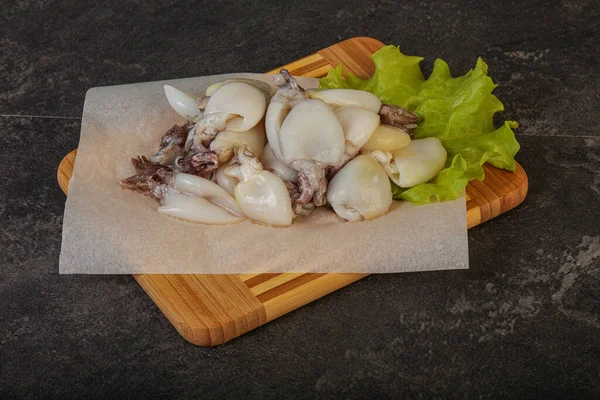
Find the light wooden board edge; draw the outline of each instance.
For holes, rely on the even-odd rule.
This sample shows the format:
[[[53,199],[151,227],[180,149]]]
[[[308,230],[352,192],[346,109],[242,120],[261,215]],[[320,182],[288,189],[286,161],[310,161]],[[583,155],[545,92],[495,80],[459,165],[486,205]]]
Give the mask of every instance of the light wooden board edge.
[[[360,279],[369,274],[271,274],[267,277],[254,275],[146,275],[133,276],[144,289],[182,336],[193,344],[204,346],[221,344]],[[527,175],[519,164],[514,174],[485,165],[486,178],[484,182],[472,181],[467,188],[467,226],[471,228],[515,207],[524,200],[528,188]],[[360,37],[347,40],[269,72],[276,73],[282,68],[286,68],[294,75],[317,77],[324,76],[329,69],[341,62],[358,76],[367,77],[373,73],[373,62],[364,57],[365,52],[372,53],[384,45],[375,39]],[[61,161],[57,173],[58,184],[67,195],[69,181],[73,171],[77,150],[73,150]],[[186,309],[187,318],[179,318]],[[232,292],[237,302],[231,302]]]
[[[266,311],[264,306],[237,275],[208,275],[186,274],[171,275],[165,274],[139,274],[134,277],[171,323],[184,338],[195,345],[204,346],[211,346],[224,343],[266,323]]]

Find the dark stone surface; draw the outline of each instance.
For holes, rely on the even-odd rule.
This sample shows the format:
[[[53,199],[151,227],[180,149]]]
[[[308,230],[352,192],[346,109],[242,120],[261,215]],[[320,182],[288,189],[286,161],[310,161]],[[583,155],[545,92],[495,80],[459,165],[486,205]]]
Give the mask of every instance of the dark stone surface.
[[[391,1],[308,1],[292,6],[238,0],[219,3],[128,1],[95,6],[90,1],[18,1],[0,4],[0,398],[50,397],[219,398],[385,398],[410,397],[599,398],[600,388],[600,132],[596,123],[599,108],[599,6],[593,0],[508,2],[444,1],[399,4]],[[264,71],[344,39],[363,34],[400,45],[408,53],[426,56],[425,68],[430,68],[435,57],[445,58],[456,73],[465,73],[480,55],[488,62],[492,76],[500,85],[496,93],[506,105],[505,117],[520,121],[518,158],[530,176],[530,195],[520,207],[469,232],[471,270],[371,276],[220,347],[196,348],[183,340],[130,276],[58,276],[58,264],[64,196],[56,184],[55,169],[62,156],[77,146],[83,98],[88,87],[236,71]]]

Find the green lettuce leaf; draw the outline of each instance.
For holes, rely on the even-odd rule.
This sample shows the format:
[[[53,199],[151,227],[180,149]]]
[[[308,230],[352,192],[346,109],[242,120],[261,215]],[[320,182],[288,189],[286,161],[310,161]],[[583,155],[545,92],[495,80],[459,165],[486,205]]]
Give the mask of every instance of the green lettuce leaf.
[[[415,132],[415,138],[435,137],[441,140],[448,153],[447,163],[444,169],[429,182],[407,189],[400,188],[392,183],[394,198],[409,201],[415,204],[425,204],[435,200],[440,201],[454,199],[461,195],[470,179],[484,179],[483,163],[488,162],[496,167],[514,171],[516,164],[514,157],[520,148],[512,130],[518,126],[517,122],[507,121],[496,130],[493,123],[494,114],[503,110],[503,104],[491,93],[496,86],[488,75],[488,68],[485,62],[479,57],[474,69],[454,79],[447,64],[441,59],[436,60],[430,77],[425,79],[419,66],[422,58],[404,55],[397,46],[386,46],[371,56],[376,66],[374,75],[370,79],[363,80],[350,73],[344,77],[342,64],[330,71],[320,82],[320,88],[346,88],[366,90],[378,96],[382,102],[395,104],[416,113],[421,118]]]
[[[457,137],[441,139],[442,143],[447,151],[449,156],[460,155],[467,163],[467,168],[464,175],[470,180],[475,179],[484,180],[484,175],[483,164],[487,162],[498,168],[514,171],[516,167],[516,162],[514,158],[519,149],[519,145],[514,136],[512,129],[519,125],[513,121],[506,121],[502,127],[491,132],[471,136]]]
[[[375,74],[370,78],[364,81],[349,71],[344,79],[342,72],[342,64],[329,71],[326,77],[320,79],[320,88],[345,88],[363,90],[376,94],[382,102],[400,105],[406,104],[406,101],[417,95],[421,84],[425,80],[419,65],[423,58],[403,55],[396,46],[385,46],[371,56],[376,66]]]

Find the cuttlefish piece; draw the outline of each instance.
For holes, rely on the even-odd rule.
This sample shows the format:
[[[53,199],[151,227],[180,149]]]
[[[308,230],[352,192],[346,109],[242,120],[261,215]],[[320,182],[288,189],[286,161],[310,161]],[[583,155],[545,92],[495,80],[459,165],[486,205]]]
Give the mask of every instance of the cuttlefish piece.
[[[192,222],[208,224],[230,224],[239,222],[243,220],[243,214],[232,196],[219,186],[211,181],[197,176],[183,173],[177,173],[173,181],[171,188],[161,200],[161,206],[156,210],[162,214]]]
[[[248,78],[232,78],[210,85],[206,90],[206,96],[212,96],[218,89],[226,84],[234,82],[240,82],[245,83],[251,85],[255,87],[261,91],[268,101],[275,92],[272,86],[265,82],[259,80]]]
[[[436,176],[444,167],[447,157],[447,153],[439,139],[431,137],[429,138],[413,140],[405,147],[392,153],[391,159],[387,165],[385,161],[382,164],[391,180],[397,185],[404,188],[409,188],[428,181]],[[381,163],[382,159],[374,154]]]
[[[202,118],[203,114],[201,110],[197,106],[197,101],[195,97],[184,92],[169,85],[164,85],[164,90],[167,100],[171,106],[177,113],[191,122],[196,122]]]
[[[377,150],[386,151],[395,151],[407,146],[410,143],[411,139],[410,135],[403,129],[388,125],[380,124],[375,130],[367,142],[362,146],[361,150],[368,152]]]
[[[232,82],[219,87],[210,97],[205,109],[205,115],[222,116],[216,119],[224,123],[223,129],[241,132],[246,131],[257,125],[264,116],[266,109],[266,100],[261,91],[254,86],[243,82]]]
[[[239,181],[234,190],[236,201],[245,215],[253,221],[272,226],[290,226],[294,217],[291,205],[291,199],[285,184],[278,176],[264,169],[256,157],[245,147],[238,147],[232,165],[225,170],[226,174],[233,176]]]
[[[323,101],[309,99],[299,102],[289,113],[282,124],[279,136],[283,161],[295,169],[293,164],[300,160],[311,160],[322,165],[337,165],[343,156],[345,142],[344,132],[335,114]]]
[[[265,169],[270,171],[274,173],[282,179],[282,180],[290,182],[296,182],[298,178],[298,171],[288,167],[276,157],[269,143],[267,143],[260,157],[260,161]]]
[[[375,113],[378,113],[381,107],[381,102],[378,97],[371,93],[363,90],[347,89],[310,89],[306,91],[309,98],[319,99],[333,107],[354,106],[365,108]]]
[[[298,186],[298,171],[295,170],[288,167],[279,160],[274,154],[269,144],[268,143],[265,147],[260,160],[264,169],[272,172],[283,180],[289,193],[291,199],[297,199],[301,197],[301,192]],[[293,204],[292,210],[296,216],[308,216],[316,207],[313,201],[305,204]]]
[[[418,115],[407,110],[399,106],[392,104],[382,104],[379,113],[382,123],[393,126],[410,128],[419,121]]]
[[[325,168],[338,165],[343,157],[345,145],[344,132],[333,111],[321,100],[308,99],[300,102],[290,111],[282,125],[279,134],[279,138],[283,162],[299,172],[298,181],[300,195],[294,199],[294,204],[305,204],[313,200],[316,206],[321,206],[325,204],[325,194],[327,187],[327,180],[325,176]]]
[[[226,168],[228,168],[230,164],[223,164],[216,170],[216,183],[221,187],[227,191],[230,195],[234,196],[234,192],[235,186],[240,182],[234,177],[230,176],[225,173]]]
[[[216,153],[220,163],[228,162],[233,156],[235,147],[245,145],[258,157],[260,157],[264,148],[266,140],[264,125],[262,121],[247,131],[243,132],[239,132],[228,130],[221,131],[211,143],[209,148]]]
[[[197,197],[206,199],[212,203],[218,205],[232,214],[238,216],[244,216],[233,197],[224,189],[212,181],[193,175],[182,173],[178,173],[175,177],[173,184],[173,186],[176,191]]]
[[[373,158],[368,155],[360,155],[349,162],[336,174],[329,184],[327,195],[327,201],[339,216],[351,222],[374,219],[387,213],[392,203],[392,193],[388,177],[380,164]]]
[[[160,201],[162,205],[157,209],[160,213],[181,219],[193,222],[212,224],[226,224],[238,222],[243,220],[243,215],[233,197],[215,183],[197,176],[178,172],[171,167],[152,163],[144,157],[140,157],[132,161],[137,174],[121,181],[121,188],[132,190],[152,197]]]
[[[285,119],[292,107],[291,104],[283,102],[277,101],[275,97],[272,98],[266,113],[265,120],[265,124],[267,139],[271,147],[274,154],[278,159],[282,160],[283,158],[281,151],[281,148],[279,140],[280,129]]]
[[[260,90],[250,84],[239,82],[232,82],[219,87],[209,99],[205,107],[204,117],[193,126],[188,135],[184,148],[186,155],[180,160],[180,164],[185,172],[189,172],[207,178],[211,176],[213,171],[218,167],[219,158],[216,152],[207,148],[220,131],[228,130],[238,132],[245,132],[255,127],[264,116],[266,108],[266,100]]]
[[[238,223],[244,219],[231,214],[221,207],[212,203],[206,199],[189,195],[182,193],[173,192],[164,197],[161,201],[161,206],[156,209],[161,214],[191,222],[218,225],[224,225]]]
[[[283,160],[281,149],[279,136],[281,127],[285,119],[292,108],[301,101],[305,100],[307,96],[305,91],[289,73],[286,69],[281,69],[280,76],[284,83],[277,89],[277,91],[270,101],[265,118],[265,126],[267,138],[274,154],[279,160]]]
[[[355,156],[363,145],[367,142],[373,133],[379,125],[379,115],[365,108],[353,106],[346,106],[335,110],[335,114],[343,130],[345,138],[345,149],[341,162],[336,166],[341,167]]]
[[[346,141],[350,142],[355,147],[359,149],[366,143],[379,125],[380,119],[378,114],[362,107],[350,106],[346,106],[335,110],[335,114],[338,119],[343,130]]]

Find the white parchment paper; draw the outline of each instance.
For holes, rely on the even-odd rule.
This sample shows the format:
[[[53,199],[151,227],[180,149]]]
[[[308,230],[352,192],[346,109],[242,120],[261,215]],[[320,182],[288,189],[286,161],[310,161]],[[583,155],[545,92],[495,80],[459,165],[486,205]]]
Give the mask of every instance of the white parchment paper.
[[[86,95],[79,148],[65,209],[59,273],[106,274],[170,273],[216,274],[229,273],[298,272],[342,272],[381,273],[468,268],[468,250],[465,199],[416,207],[404,202],[396,202],[388,214],[376,220],[357,223],[344,223],[328,208],[320,208],[307,218],[299,218],[290,228],[264,227],[247,221],[231,226],[212,226],[183,222],[157,213],[158,202],[135,192],[120,189],[119,180],[134,174],[130,159],[138,155],[150,155],[154,153],[164,132],[174,124],[185,122],[169,106],[163,94],[163,84],[170,84],[189,93],[202,94],[210,84],[234,76],[250,77],[273,83],[274,76],[251,74],[235,74],[95,88],[90,89]],[[300,78],[300,84],[306,88],[317,87],[317,79]]]

